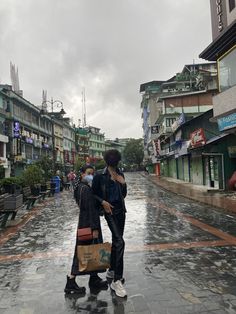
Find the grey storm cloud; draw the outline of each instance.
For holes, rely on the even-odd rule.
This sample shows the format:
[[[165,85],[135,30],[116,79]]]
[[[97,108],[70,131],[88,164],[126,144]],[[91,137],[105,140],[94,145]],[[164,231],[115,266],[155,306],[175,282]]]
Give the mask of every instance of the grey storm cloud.
[[[20,86],[24,93],[24,97],[37,105],[41,104],[42,89],[47,89],[48,99],[52,96],[63,101],[67,116],[72,117],[75,124],[81,119],[82,110],[81,99],[82,88],[86,90],[87,123],[101,128],[107,137],[138,137],[142,135],[140,104],[139,85],[147,81],[167,79],[182,69],[184,65],[193,61],[198,62],[198,55],[211,41],[210,9],[208,0],[66,0],[42,0],[38,1],[30,0],[0,0],[0,77],[1,83],[10,83],[9,66],[10,60],[19,67]]]

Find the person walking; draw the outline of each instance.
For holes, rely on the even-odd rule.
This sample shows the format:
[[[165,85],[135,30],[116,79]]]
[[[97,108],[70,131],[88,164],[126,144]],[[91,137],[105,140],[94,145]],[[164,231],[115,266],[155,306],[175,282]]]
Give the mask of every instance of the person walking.
[[[68,173],[67,178],[70,184],[70,191],[72,192],[73,191],[73,187],[75,179],[76,179],[76,175],[72,169],[69,174]]]
[[[94,170],[92,166],[84,166],[81,170],[81,177],[77,189],[76,201],[80,208],[78,228],[84,228],[91,227],[93,234],[93,239],[96,239],[96,243],[103,243],[99,212],[97,209],[91,186],[93,178]],[[79,265],[77,255],[77,251],[78,245],[88,245],[93,243],[93,240],[86,241],[82,242],[78,240],[77,233],[76,235],[76,243],[73,261],[70,274],[67,278],[67,282],[64,291],[67,294],[72,293],[76,293],[81,294],[85,293],[86,289],[85,287],[80,287],[76,282],[76,276],[86,275],[90,275],[89,282],[89,287],[99,289],[107,289],[108,285],[106,280],[103,280],[99,277],[97,272],[88,272],[84,273],[79,271]]]
[[[107,278],[112,278],[111,289],[114,290],[117,296],[122,297],[128,296],[123,285],[124,252],[125,244],[123,237],[124,229],[125,226],[126,210],[124,199],[127,193],[127,187],[123,173],[119,170],[118,165],[121,159],[121,153],[117,150],[107,150],[104,155],[104,160],[106,163],[106,167],[102,172],[95,175],[92,186],[93,192],[98,203],[104,211],[105,218],[112,235],[111,265],[110,269],[107,272]]]

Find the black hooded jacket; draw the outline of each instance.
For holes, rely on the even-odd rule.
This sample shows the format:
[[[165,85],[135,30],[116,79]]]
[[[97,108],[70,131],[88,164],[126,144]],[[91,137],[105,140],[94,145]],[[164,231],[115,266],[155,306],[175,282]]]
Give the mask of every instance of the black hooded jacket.
[[[111,177],[109,173],[107,168],[105,168],[102,172],[98,172],[94,177],[93,181],[92,188],[97,204],[98,207],[102,208],[101,204],[103,200],[110,202],[109,201],[109,196],[108,196],[110,184],[111,184]],[[126,209],[124,199],[126,197],[127,193],[127,186],[128,185],[117,182],[116,183],[118,186],[119,196],[121,203],[122,208],[121,209],[126,213]],[[125,176],[123,174],[117,167],[116,172],[123,177]]]

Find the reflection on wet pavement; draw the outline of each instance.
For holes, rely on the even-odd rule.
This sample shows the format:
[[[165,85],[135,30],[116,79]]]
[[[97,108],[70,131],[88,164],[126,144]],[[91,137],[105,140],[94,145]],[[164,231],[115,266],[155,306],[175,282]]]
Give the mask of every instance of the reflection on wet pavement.
[[[0,247],[0,314],[19,313],[23,314],[36,313],[164,313],[236,313],[236,233],[236,215],[228,214],[168,192],[161,189],[139,173],[127,173],[126,178],[128,183],[127,210],[127,216],[125,234],[126,245],[125,266],[126,289],[128,293],[127,301],[117,298],[110,290],[104,291],[90,291],[87,284],[88,277],[83,276],[78,279],[79,284],[87,286],[86,296],[64,296],[65,277],[70,268],[72,260],[78,215],[78,209],[69,190],[57,195],[56,199],[51,198],[45,203],[28,223],[21,227],[17,233],[11,235]],[[102,217],[102,223],[105,241],[110,241],[110,233]]]

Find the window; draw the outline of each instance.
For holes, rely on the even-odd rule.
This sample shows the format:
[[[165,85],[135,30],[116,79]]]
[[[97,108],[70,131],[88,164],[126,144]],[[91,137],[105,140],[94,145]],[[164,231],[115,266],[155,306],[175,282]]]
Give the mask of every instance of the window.
[[[176,120],[176,118],[166,118],[166,127],[171,127],[172,125]]]
[[[228,53],[218,60],[219,78],[219,84],[220,90],[221,92],[226,90],[230,88],[235,85],[236,85],[236,61],[235,63],[236,55],[236,46],[234,46]]]
[[[0,142],[0,157],[4,157],[4,143],[2,142]]]
[[[235,0],[229,0],[229,12],[231,12],[235,7]]]

